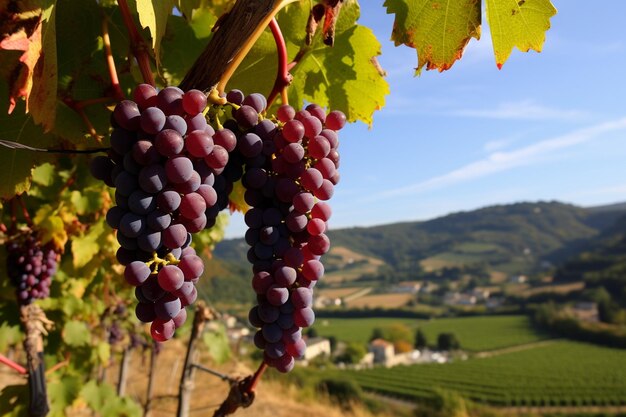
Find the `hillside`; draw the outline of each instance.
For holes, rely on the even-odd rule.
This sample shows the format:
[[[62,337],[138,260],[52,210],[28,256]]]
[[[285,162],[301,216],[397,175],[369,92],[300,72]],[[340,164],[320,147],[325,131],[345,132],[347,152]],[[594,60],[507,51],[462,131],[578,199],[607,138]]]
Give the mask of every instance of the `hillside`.
[[[471,270],[476,275],[499,273],[503,275],[532,273],[554,264],[558,265],[586,248],[590,240],[601,235],[625,212],[622,205],[588,209],[558,202],[537,202],[492,206],[472,211],[455,213],[428,221],[399,223],[370,227],[361,227],[329,231],[332,244],[330,253],[326,257],[327,275],[326,284],[353,280],[394,282],[421,278],[426,274],[443,270],[447,273],[466,273]],[[212,270],[214,261],[221,272],[212,272],[212,287],[219,287],[219,280],[227,279],[233,289],[233,280],[248,284],[246,253],[248,248],[243,239],[230,239],[217,244],[213,259],[207,269]]]

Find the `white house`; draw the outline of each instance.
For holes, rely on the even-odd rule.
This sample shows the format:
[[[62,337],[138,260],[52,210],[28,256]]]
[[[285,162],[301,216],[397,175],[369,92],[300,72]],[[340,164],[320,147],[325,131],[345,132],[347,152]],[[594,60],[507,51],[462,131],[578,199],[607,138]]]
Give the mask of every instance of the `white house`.
[[[310,360],[316,357],[323,355],[330,356],[331,352],[330,340],[323,338],[317,337],[315,338],[309,338],[306,340],[307,346],[303,359],[306,360]]]
[[[394,357],[395,351],[393,344],[383,339],[378,338],[371,341],[369,347],[369,351],[373,353],[374,357],[374,363],[386,363],[390,359]]]

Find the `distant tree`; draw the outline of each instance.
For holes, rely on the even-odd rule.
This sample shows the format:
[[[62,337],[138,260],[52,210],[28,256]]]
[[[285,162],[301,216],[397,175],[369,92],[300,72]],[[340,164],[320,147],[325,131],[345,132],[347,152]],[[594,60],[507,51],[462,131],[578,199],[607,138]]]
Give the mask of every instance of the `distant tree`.
[[[401,340],[393,343],[395,353],[402,353],[411,352],[413,349],[412,344],[407,341],[403,340]]]
[[[460,348],[460,343],[454,333],[441,333],[438,335],[437,346],[438,350],[455,350]]]
[[[356,364],[360,362],[362,358],[366,355],[367,351],[365,347],[361,344],[356,342],[349,342],[346,346],[343,352],[342,352],[336,357],[335,361],[344,363],[349,364]]]
[[[331,352],[334,352],[337,346],[337,338],[334,336],[329,336],[328,338],[331,350]]]
[[[417,349],[422,349],[426,347],[427,345],[427,339],[425,334],[424,333],[420,327],[416,331],[414,341],[414,347]]]
[[[307,336],[310,338],[315,338],[320,336],[315,328],[309,328],[306,333],[306,337]]]
[[[410,345],[413,338],[412,331],[406,324],[397,323],[383,328],[384,339],[389,341],[395,344],[399,342],[404,342]]]
[[[372,331],[372,333],[369,339],[369,343],[370,342],[376,339],[380,339],[384,338],[384,333],[382,329],[383,328],[375,327]]]

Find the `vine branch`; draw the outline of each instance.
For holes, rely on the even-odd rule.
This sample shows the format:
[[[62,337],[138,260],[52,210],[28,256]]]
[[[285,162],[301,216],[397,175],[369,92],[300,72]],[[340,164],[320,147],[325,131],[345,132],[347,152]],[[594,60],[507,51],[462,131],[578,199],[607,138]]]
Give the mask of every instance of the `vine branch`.
[[[179,87],[186,91],[193,88],[205,91],[209,90],[216,86],[219,93],[223,93],[226,85],[236,69],[270,22],[282,7],[298,0],[238,0],[227,15],[220,18],[220,24],[206,48],[198,58],[186,75]]]
[[[103,44],[104,44],[105,56],[106,59],[114,95],[115,99],[119,101],[123,100],[125,97],[120,85],[118,75],[116,70],[115,63],[112,53],[111,44],[109,35],[108,24],[108,19],[105,15],[102,20]]]
[[[286,88],[291,84],[293,78],[289,72],[288,67],[288,60],[286,43],[279,26],[278,21],[274,18],[270,21],[269,25],[277,47],[278,63],[277,75],[272,90],[268,96],[267,101],[267,107],[269,108],[280,92],[283,104],[288,104],[288,100],[286,92]]]
[[[21,374],[27,374],[27,372],[26,368],[25,368],[1,354],[0,355],[0,363],[1,363],[11,368]]]
[[[124,23],[129,33],[131,44],[131,49],[137,61],[144,82],[153,86],[155,85],[155,83],[150,64],[150,58],[148,52],[148,48],[143,38],[139,32],[134,22],[126,0],[118,0],[118,4],[123,18]]]

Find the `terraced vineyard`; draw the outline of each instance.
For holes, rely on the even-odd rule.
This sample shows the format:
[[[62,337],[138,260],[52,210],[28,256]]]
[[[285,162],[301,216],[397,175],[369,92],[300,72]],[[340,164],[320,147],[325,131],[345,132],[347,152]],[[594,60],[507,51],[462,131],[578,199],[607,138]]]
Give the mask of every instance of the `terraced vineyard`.
[[[349,375],[365,389],[388,395],[421,401],[432,399],[437,388],[456,392],[475,401],[501,406],[572,406],[595,405],[626,405],[626,350],[613,349],[575,342],[557,341],[551,344],[482,359],[473,359],[446,364],[433,364],[404,366],[358,371],[347,371],[342,375]]]

